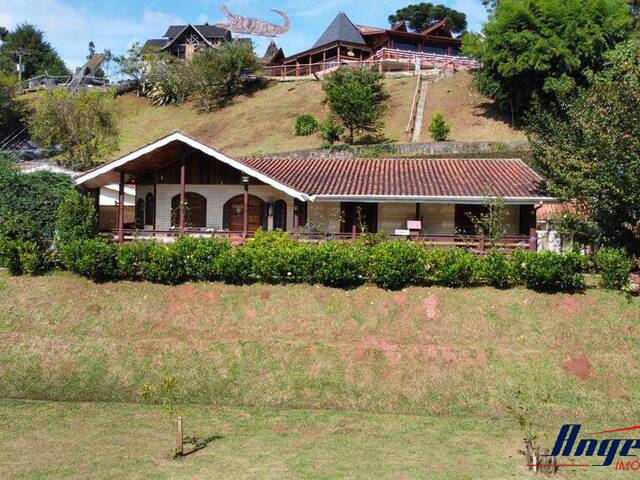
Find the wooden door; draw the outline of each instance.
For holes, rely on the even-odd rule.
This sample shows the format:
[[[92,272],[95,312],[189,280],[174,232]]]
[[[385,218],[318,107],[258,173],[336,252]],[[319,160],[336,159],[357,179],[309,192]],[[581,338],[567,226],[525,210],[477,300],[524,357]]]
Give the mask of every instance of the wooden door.
[[[273,206],[273,229],[278,230],[287,231],[287,225],[286,221],[287,213],[287,203],[283,200],[277,200]]]
[[[224,206],[223,227],[233,232],[239,232],[243,231],[244,225],[244,195],[239,195],[229,200]],[[263,225],[264,211],[264,202],[258,197],[249,194],[248,203],[248,231],[255,232],[259,227]]]

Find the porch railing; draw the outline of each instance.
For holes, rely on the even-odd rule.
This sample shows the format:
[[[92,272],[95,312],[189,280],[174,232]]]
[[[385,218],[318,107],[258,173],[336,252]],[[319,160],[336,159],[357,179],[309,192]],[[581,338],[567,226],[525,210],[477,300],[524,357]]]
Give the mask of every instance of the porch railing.
[[[407,239],[420,241],[428,245],[446,247],[457,247],[468,248],[480,252],[496,249],[509,251],[519,248],[537,250],[537,237],[532,237],[525,235],[518,235],[506,236],[498,241],[492,242],[480,236],[430,234],[420,233],[408,236],[388,234],[384,237],[391,239]],[[289,232],[293,239],[306,242],[319,242],[329,240],[339,240],[348,241],[361,238],[364,234],[348,232],[313,232],[301,231]],[[172,240],[180,236],[178,229],[162,230],[125,229],[124,233],[125,241],[146,240],[154,239],[165,240]],[[185,229],[185,235],[224,239],[228,240],[233,244],[240,244],[244,239],[254,237],[256,232],[247,232],[246,236],[240,231],[213,231],[206,229]],[[117,239],[117,229],[106,233]]]

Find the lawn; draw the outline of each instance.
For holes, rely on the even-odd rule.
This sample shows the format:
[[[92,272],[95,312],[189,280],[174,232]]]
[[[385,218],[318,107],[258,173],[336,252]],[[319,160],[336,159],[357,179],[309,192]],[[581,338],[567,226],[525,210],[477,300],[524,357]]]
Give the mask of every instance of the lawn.
[[[421,141],[426,142],[432,141],[428,127],[434,112],[443,112],[445,120],[451,128],[449,140],[464,141],[484,141],[489,140],[496,141],[527,140],[524,131],[512,127],[510,118],[497,110],[492,100],[479,93],[472,85],[473,76],[468,72],[460,71],[449,77],[430,83],[428,87]]]
[[[521,433],[510,412],[517,409],[532,423],[543,444],[548,446],[561,423],[582,422],[586,428],[613,428],[637,422],[640,386],[638,359],[640,300],[590,287],[583,295],[545,295],[526,290],[414,288],[392,293],[368,286],[347,291],[315,286],[188,284],[176,287],[126,282],[97,285],[67,273],[15,278],[0,270],[0,380],[0,420],[15,425],[15,431],[1,430],[0,447],[10,461],[0,463],[0,479],[5,468],[26,478],[86,477],[89,470],[120,473],[127,478],[199,478],[218,471],[222,477],[287,478],[371,477],[371,471],[383,478],[507,478],[521,474]],[[155,407],[140,405],[140,387],[172,375],[179,379],[179,398],[195,434],[225,436],[202,451],[175,464],[166,459],[172,439],[171,427]],[[74,402],[122,402],[115,404],[25,402],[10,399]]]

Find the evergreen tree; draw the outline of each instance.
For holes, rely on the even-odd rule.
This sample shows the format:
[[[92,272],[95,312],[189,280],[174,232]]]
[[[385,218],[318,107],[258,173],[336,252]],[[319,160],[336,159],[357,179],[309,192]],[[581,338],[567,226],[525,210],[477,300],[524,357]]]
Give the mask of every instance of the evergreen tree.
[[[389,22],[393,23],[404,20],[408,22],[411,29],[419,32],[423,31],[436,22],[446,19],[448,21],[448,25],[452,32],[457,33],[465,31],[467,27],[466,15],[463,13],[443,5],[435,5],[423,2],[418,4],[410,5],[401,9],[397,10],[395,14],[389,16]]]
[[[24,23],[18,26],[15,30],[8,32],[0,48],[0,70],[10,74],[15,74],[17,57],[15,52],[20,51],[26,54],[22,59],[24,66],[23,78],[27,79],[47,73],[53,76],[62,76],[70,74],[63,61],[52,46],[44,38],[44,33],[32,25]]]

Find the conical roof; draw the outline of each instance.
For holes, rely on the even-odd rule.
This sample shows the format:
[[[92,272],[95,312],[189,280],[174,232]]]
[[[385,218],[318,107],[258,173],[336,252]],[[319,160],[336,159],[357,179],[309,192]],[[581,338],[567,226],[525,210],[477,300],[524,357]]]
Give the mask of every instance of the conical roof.
[[[347,16],[342,12],[340,12],[325,31],[312,48],[315,48],[339,42],[343,42],[360,45],[366,45],[366,43],[360,32]]]

